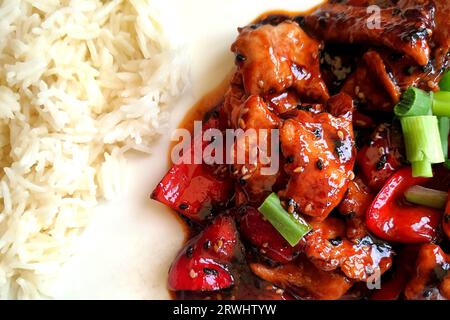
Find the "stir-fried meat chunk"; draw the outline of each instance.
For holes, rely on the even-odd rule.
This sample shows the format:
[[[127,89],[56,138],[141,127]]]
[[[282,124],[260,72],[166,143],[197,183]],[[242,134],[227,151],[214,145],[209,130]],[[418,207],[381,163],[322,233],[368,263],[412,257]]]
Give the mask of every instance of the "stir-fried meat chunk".
[[[367,281],[370,276],[375,275],[381,276],[387,270],[391,267],[393,253],[390,247],[383,243],[379,244],[373,242],[371,238],[367,237],[354,243],[346,239],[345,225],[341,220],[330,217],[324,221],[319,223],[312,223],[313,231],[308,234],[305,238],[306,245],[304,249],[307,257],[314,263],[316,267],[322,270],[327,271],[335,270],[339,268],[348,278],[360,281]]]
[[[291,177],[283,196],[294,201],[299,212],[322,220],[337,206],[344,196],[349,181],[354,177],[353,168],[355,157],[354,140],[352,124],[352,112],[353,106],[351,98],[343,93],[330,99],[328,107],[332,110],[339,112],[336,117],[328,113],[313,114],[307,111],[298,111],[296,118],[286,120],[280,128],[280,137],[282,152],[286,160],[285,171]]]
[[[450,255],[446,255],[439,246],[432,244],[427,244],[422,246],[418,254],[417,258],[415,275],[408,283],[405,290],[405,297],[408,299],[450,299]]]
[[[328,272],[318,269],[309,261],[305,257],[301,256],[295,262],[277,267],[273,268],[260,264],[255,263],[250,265],[251,270],[259,277],[274,284],[283,288],[287,288],[291,290],[302,299],[309,299],[332,300],[341,298],[351,287],[353,282],[344,276],[337,272]]]
[[[279,93],[283,92],[290,88],[294,88],[300,96],[315,100],[326,101],[328,97],[327,89],[321,78],[319,64],[319,53],[320,43],[316,40],[311,38],[301,29],[297,23],[290,21],[286,21],[275,26],[271,25],[263,25],[255,28],[251,26],[240,29],[240,35],[232,46],[232,50],[236,55],[238,70],[242,76],[245,92],[249,95],[263,95],[274,92]]]
[[[409,8],[404,11],[394,8],[381,9],[379,16],[374,15],[374,12],[368,11],[366,7],[352,6],[345,4],[326,4],[310,15],[305,16],[303,22],[306,29],[318,38],[327,41],[343,43],[361,43],[384,46],[413,58],[420,65],[425,65],[429,62],[430,51],[428,40],[434,27],[435,6],[431,3],[426,3]],[[380,19],[378,27],[375,20]]]
[[[243,188],[248,194],[252,201],[261,202],[271,191],[273,186],[277,180],[279,172],[265,172],[271,164],[267,161],[262,163],[263,159],[268,159],[271,155],[271,129],[278,129],[280,121],[277,115],[270,111],[264,101],[258,96],[250,96],[239,108],[235,108],[233,112],[237,117],[237,124],[238,128],[245,130],[242,135],[236,137],[235,150],[235,159],[233,169],[233,174],[238,180]],[[265,150],[260,148],[264,145],[266,146]],[[278,153],[275,157],[278,158]]]
[[[366,212],[373,200],[374,196],[369,189],[358,176],[357,178],[349,183],[349,186],[344,198],[338,208],[339,212],[346,217],[346,226],[347,224],[346,232],[347,238],[351,240],[361,239],[367,235],[367,230],[365,224],[365,218]]]
[[[379,110],[391,112],[395,104],[399,101],[401,93],[400,89],[395,83],[391,74],[386,69],[384,62],[381,57],[376,51],[371,50],[363,55],[362,60],[355,71],[346,81],[343,86],[342,91],[350,95],[355,100],[367,105],[368,108],[374,110]]]

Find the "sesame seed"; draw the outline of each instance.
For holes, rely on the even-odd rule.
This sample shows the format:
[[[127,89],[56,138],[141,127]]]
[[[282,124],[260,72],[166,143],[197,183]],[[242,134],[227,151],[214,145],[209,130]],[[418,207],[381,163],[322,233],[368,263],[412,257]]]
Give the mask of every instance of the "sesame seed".
[[[429,80],[427,83],[428,87],[430,88],[434,88],[435,85],[433,81]]]
[[[266,254],[266,251],[263,249],[262,249],[259,251],[263,254]]]
[[[355,175],[353,171],[350,171],[349,175],[348,179],[349,177],[349,180],[353,181],[355,179]]]
[[[239,126],[241,129],[245,129],[246,127],[245,121],[241,118],[239,121]]]
[[[196,273],[193,269],[191,269],[189,274],[192,279],[196,278],[198,275],[197,271]]]
[[[241,179],[245,181],[251,178],[253,176],[250,174],[246,174],[248,175],[243,176]]]
[[[343,140],[344,138],[344,133],[340,130],[338,130],[337,134],[339,138],[339,139]]]
[[[326,12],[325,15],[326,18],[330,18],[330,13],[328,12]]]
[[[248,113],[249,109],[248,108],[244,108],[242,111],[241,115],[244,115]]]
[[[293,204],[292,204],[290,204],[288,208],[288,212],[292,214],[293,212],[294,214],[295,208]]]
[[[303,171],[303,168],[302,167],[298,167],[294,169],[293,172],[295,173],[299,173]]]
[[[306,204],[305,210],[306,212],[310,212],[312,209],[312,205],[310,202],[307,206]]]
[[[358,95],[359,98],[361,99],[365,99],[365,94],[362,92],[361,91]]]
[[[280,295],[284,293],[284,290],[282,289],[278,289],[277,288],[276,293]]]
[[[247,174],[248,170],[244,165],[241,170],[242,175],[243,175]]]
[[[265,248],[267,248],[269,244],[267,243],[269,242],[266,242],[261,245]]]
[[[385,154],[385,151],[383,147],[380,147],[379,150],[379,155],[381,156]]]

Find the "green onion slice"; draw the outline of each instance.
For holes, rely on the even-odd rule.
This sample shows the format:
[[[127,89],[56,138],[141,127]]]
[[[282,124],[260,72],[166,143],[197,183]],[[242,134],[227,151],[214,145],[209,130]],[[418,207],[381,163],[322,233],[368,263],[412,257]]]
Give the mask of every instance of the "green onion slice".
[[[448,199],[448,193],[441,191],[427,188],[420,186],[414,186],[405,191],[405,196],[406,200],[412,203],[429,207],[437,209],[445,209],[446,204]]]
[[[442,78],[439,84],[440,89],[443,91],[450,91],[450,71],[447,71]]]
[[[400,102],[395,106],[394,110],[395,114],[399,117],[415,116],[430,115],[431,110],[432,106],[432,95],[420,89],[413,87],[409,87],[404,93],[401,98]]]
[[[445,160],[442,148],[437,116],[416,116],[414,117],[405,117],[400,119],[402,127],[406,150],[407,159],[412,165],[413,177],[432,177],[432,164],[439,163],[443,163]]]
[[[444,156],[445,159],[449,158],[448,157],[448,140],[450,129],[450,119],[447,117],[441,117],[438,119],[439,123],[439,127],[441,143]]]
[[[295,214],[289,214],[282,206],[279,197],[273,192],[258,209],[263,215],[274,227],[289,243],[293,247],[297,245],[300,241],[312,228],[303,218]]]
[[[432,110],[434,115],[442,117],[450,117],[450,92],[441,91],[433,94],[433,105]]]

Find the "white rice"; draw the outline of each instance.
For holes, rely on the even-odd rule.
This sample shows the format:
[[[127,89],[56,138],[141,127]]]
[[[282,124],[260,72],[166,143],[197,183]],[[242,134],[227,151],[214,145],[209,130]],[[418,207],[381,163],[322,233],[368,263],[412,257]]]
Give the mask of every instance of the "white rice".
[[[187,81],[184,59],[165,37],[152,0],[107,1],[89,0],[2,0],[0,7],[0,299],[18,298],[27,299],[48,297],[51,283],[60,267],[72,254],[71,246],[86,226],[93,208],[99,200],[112,198],[120,189],[123,180],[120,173],[125,160],[124,152],[131,150],[150,152],[151,143],[160,133],[166,122],[169,102],[180,93]]]

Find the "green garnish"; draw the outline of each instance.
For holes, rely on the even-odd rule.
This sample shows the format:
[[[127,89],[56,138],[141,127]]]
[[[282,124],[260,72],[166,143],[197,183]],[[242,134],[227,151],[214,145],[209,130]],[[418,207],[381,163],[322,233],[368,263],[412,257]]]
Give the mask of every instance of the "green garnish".
[[[404,93],[401,98],[400,102],[395,106],[394,111],[398,117],[415,116],[429,115],[432,107],[432,96],[428,93],[420,89],[413,87],[409,87]]]
[[[416,116],[414,117],[404,117],[400,118],[405,142],[407,159],[412,165],[413,177],[433,177],[432,164],[443,163],[445,160],[442,148],[437,116]]]
[[[293,247],[297,245],[300,241],[312,228],[303,218],[296,214],[289,214],[282,206],[279,197],[273,192],[258,209],[263,215],[274,227],[289,243]]]
[[[440,90],[445,91],[450,91],[450,71],[447,71],[442,78],[439,84]]]
[[[412,203],[429,207],[437,209],[444,209],[446,205],[448,198],[448,193],[441,191],[427,188],[420,186],[414,186],[405,191],[405,196],[406,200]]]
[[[450,119],[446,117],[441,117],[439,118],[438,119],[439,123],[439,127],[441,143],[444,156],[445,159],[449,158],[448,157],[448,140],[450,129]]]
[[[433,94],[432,93],[433,98],[433,102],[432,111],[434,115],[442,117],[450,117],[450,92],[442,91],[440,91]]]

